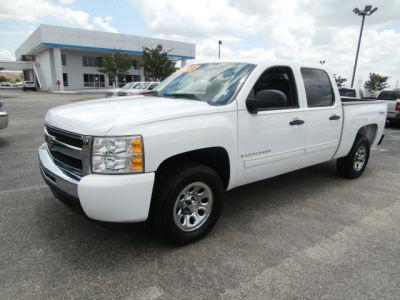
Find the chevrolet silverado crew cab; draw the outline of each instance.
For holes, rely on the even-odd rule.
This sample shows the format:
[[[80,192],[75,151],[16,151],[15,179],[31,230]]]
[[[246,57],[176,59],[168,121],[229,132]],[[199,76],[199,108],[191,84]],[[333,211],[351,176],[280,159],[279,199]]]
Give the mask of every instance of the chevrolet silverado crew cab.
[[[203,237],[214,225],[220,215],[225,191],[250,183],[309,166],[337,159],[339,173],[348,178],[356,178],[364,172],[370,156],[370,148],[382,141],[387,105],[380,101],[349,101],[342,103],[333,75],[319,66],[312,66],[288,62],[219,62],[191,64],[179,70],[159,84],[151,94],[113,99],[103,99],[71,104],[50,109],[45,116],[44,134],[46,142],[39,149],[40,169],[45,180],[57,198],[77,201],[90,219],[111,222],[134,222],[148,220],[161,235],[176,243],[188,243]]]

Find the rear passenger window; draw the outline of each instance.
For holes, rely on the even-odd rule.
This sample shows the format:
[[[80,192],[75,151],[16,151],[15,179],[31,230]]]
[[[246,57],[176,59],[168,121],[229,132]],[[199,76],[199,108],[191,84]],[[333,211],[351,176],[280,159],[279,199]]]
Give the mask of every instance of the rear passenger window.
[[[333,91],[330,80],[328,75],[325,71],[317,69],[307,68],[301,68],[301,72],[303,79],[305,87],[306,95],[307,99],[308,107],[320,107],[329,106],[333,105],[335,101]]]

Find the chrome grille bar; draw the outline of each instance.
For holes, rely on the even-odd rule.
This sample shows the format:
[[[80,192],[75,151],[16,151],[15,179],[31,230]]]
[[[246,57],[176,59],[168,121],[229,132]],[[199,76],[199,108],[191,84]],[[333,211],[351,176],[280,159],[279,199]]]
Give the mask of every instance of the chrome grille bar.
[[[91,138],[62,130],[48,125],[46,124],[44,128],[44,136],[48,147],[48,151],[53,160],[60,168],[66,174],[78,180],[83,176],[90,173],[90,156]]]

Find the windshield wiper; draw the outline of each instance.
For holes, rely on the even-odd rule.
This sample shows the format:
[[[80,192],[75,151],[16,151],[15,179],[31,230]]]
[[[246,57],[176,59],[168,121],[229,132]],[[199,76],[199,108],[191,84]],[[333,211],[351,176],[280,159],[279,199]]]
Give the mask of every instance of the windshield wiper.
[[[188,99],[201,101],[195,94],[187,93],[165,93],[160,96],[176,98],[186,98]]]

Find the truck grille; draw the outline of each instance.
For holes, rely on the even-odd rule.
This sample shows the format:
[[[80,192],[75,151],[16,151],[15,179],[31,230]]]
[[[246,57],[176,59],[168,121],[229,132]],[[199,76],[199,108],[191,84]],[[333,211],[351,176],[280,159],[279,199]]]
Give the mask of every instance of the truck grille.
[[[55,163],[62,169],[70,175],[78,178],[82,177],[83,171],[82,173],[83,168],[82,164],[83,160],[83,136],[65,131],[46,125],[44,131],[45,138],[48,148],[49,153],[52,157]]]

